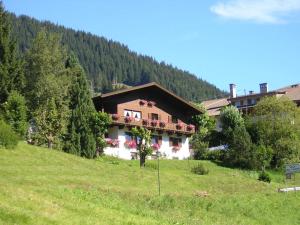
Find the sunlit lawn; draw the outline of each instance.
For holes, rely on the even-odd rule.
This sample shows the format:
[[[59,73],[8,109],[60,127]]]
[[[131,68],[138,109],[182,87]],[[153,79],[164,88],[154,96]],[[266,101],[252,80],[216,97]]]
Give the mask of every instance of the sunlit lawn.
[[[300,224],[300,193],[278,193],[277,189],[294,183],[285,184],[282,172],[273,172],[271,184],[257,181],[257,173],[221,167],[207,161],[201,161],[209,170],[209,174],[204,176],[192,174],[189,169],[199,161],[182,161],[160,160],[161,196],[158,196],[156,161],[148,161],[149,167],[140,170],[138,161],[124,161],[105,157],[94,160],[85,159],[61,152],[30,146],[21,142],[16,150],[0,150],[0,224]],[[296,182],[300,183],[300,177],[297,177]],[[206,197],[201,193],[208,193]]]

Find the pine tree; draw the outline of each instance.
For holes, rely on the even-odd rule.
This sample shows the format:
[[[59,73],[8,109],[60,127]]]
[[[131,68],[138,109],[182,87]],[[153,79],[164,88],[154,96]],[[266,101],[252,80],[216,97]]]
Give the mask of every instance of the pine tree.
[[[25,98],[17,92],[16,91],[12,91],[9,96],[7,101],[4,105],[5,113],[5,118],[7,121],[11,126],[14,131],[22,137],[25,137],[27,130],[28,125],[27,120],[27,109],[26,105]]]
[[[71,111],[69,122],[67,130],[66,143],[64,149],[67,152],[78,155],[88,158],[94,158],[96,151],[96,143],[92,128],[92,120],[95,109],[92,101],[88,83],[86,79],[86,75],[81,67],[75,59],[73,55],[68,61],[67,64],[70,73],[73,77],[70,93],[70,102],[69,107]]]
[[[45,30],[41,30],[37,35],[33,42],[31,49],[27,52],[26,59],[26,96],[30,104],[29,107],[32,112],[36,111],[40,106],[45,105],[48,100],[54,96],[58,109],[64,105],[63,100],[67,95],[67,88],[69,81],[67,81],[65,64],[66,60],[66,49],[61,45],[59,36],[55,34],[48,34]]]
[[[39,144],[48,144],[48,147],[52,148],[53,143],[55,148],[59,148],[60,144],[60,141],[64,135],[66,129],[67,121],[69,114],[68,101],[69,99],[68,94],[70,83],[70,79],[66,65],[66,51],[61,44],[59,36],[53,34],[49,34],[43,29],[37,36],[26,56],[26,76],[27,80],[26,91],[26,96],[29,103],[30,115],[36,122],[35,124],[38,128],[38,133],[36,137]]]
[[[61,130],[63,126],[61,122],[62,118],[61,119],[62,114],[58,111],[54,98],[52,98],[47,101],[45,105],[40,106],[36,112],[35,117],[35,119],[38,130],[37,139],[38,137],[39,144],[44,144],[44,142],[46,142],[48,146],[49,149],[53,148],[53,144],[59,142],[59,135],[61,134]]]
[[[22,66],[22,62],[17,57],[16,43],[13,39],[12,41],[10,24],[8,15],[3,6],[1,1],[0,4],[0,104],[6,101],[10,92],[13,90],[18,90],[16,91],[22,92],[24,87],[24,75]]]

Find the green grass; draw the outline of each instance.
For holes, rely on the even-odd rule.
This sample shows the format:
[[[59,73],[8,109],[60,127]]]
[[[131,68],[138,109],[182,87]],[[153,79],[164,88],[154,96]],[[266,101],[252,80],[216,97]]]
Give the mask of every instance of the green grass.
[[[27,145],[20,142],[16,150],[0,149],[0,224],[127,224],[247,224],[300,224],[300,215],[299,211],[300,193],[278,193],[277,188],[285,186],[282,174],[278,172],[272,174],[273,181],[269,184],[257,181],[257,173],[221,167],[207,161],[202,161],[205,167],[209,169],[209,174],[201,176],[190,172],[190,168],[198,163],[197,161],[181,161],[161,160],[161,196],[158,197],[156,161],[147,161],[150,165],[144,169],[140,169],[138,161],[124,161],[108,157],[91,160],[85,159],[61,152]],[[198,192],[208,192],[208,197],[198,196]]]

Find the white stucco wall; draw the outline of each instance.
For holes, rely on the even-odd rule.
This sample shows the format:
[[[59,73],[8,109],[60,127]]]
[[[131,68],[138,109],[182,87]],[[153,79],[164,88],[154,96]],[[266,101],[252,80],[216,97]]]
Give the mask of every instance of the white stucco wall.
[[[108,133],[109,133],[108,137],[114,139],[118,139],[119,141],[119,147],[115,148],[111,147],[106,147],[104,150],[104,154],[114,156],[120,158],[129,160],[132,159],[132,155],[136,154],[138,150],[134,149],[129,149],[124,146],[125,141],[125,134],[128,130],[127,128],[121,129],[120,130],[117,126],[113,126],[115,127],[110,128]],[[180,160],[188,158],[191,154],[189,148],[189,138],[188,138],[184,135],[183,135],[179,137],[175,135],[171,135],[174,137],[177,137],[182,139],[182,144],[181,148],[177,151],[174,151],[172,146],[169,146],[169,136],[166,132],[158,135],[162,136],[162,142],[161,146],[159,150],[161,153],[161,157],[168,159],[180,159]],[[155,152],[152,153],[155,154]]]

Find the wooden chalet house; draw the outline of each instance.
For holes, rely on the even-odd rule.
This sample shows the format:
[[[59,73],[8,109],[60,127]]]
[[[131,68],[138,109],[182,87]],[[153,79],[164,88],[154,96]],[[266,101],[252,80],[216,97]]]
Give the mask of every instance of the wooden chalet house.
[[[151,142],[154,152],[159,149],[163,157],[170,159],[183,159],[188,158],[191,154],[189,147],[189,138],[195,131],[195,127],[191,123],[192,116],[203,113],[196,107],[157,84],[155,83],[149,83],[147,84],[103,94],[93,98],[96,109],[110,114],[112,118],[112,124],[108,131],[107,138],[108,147],[103,150],[105,154],[114,156],[125,159],[133,159],[138,157],[136,147],[136,143],[131,133],[131,128],[137,126],[144,127],[152,131],[152,138]]]

